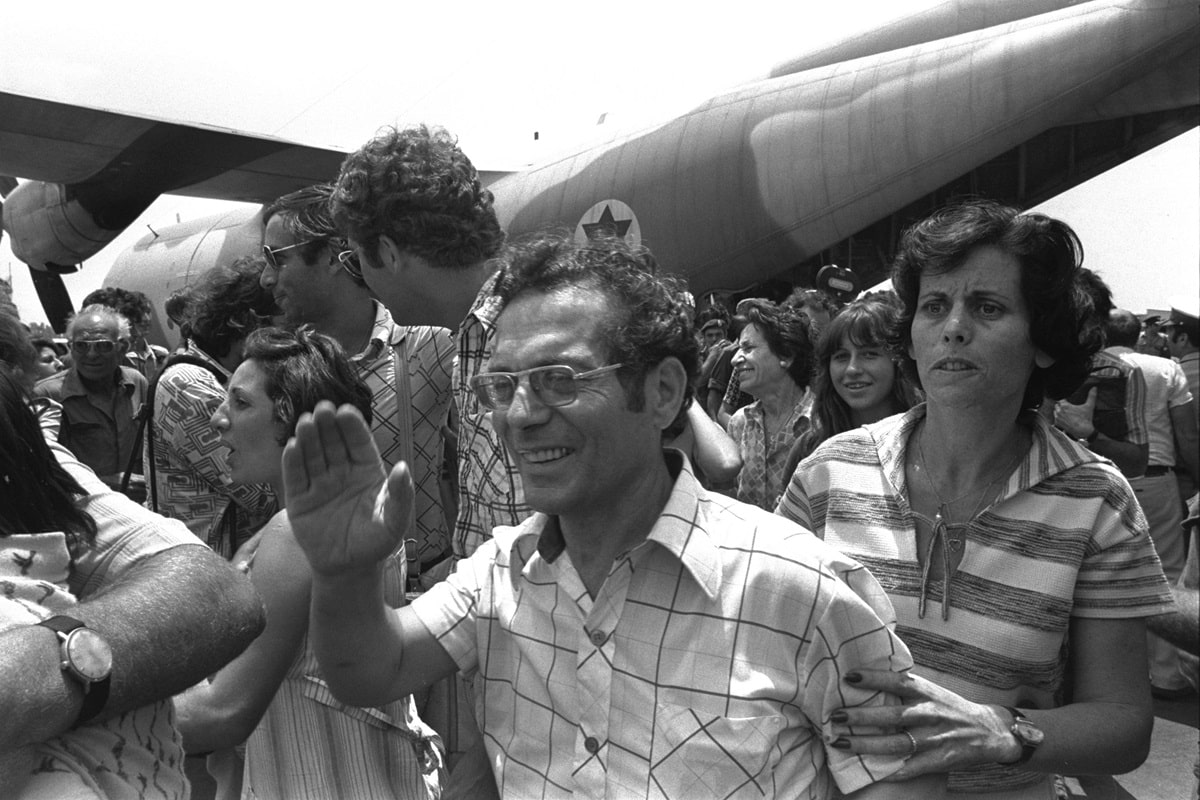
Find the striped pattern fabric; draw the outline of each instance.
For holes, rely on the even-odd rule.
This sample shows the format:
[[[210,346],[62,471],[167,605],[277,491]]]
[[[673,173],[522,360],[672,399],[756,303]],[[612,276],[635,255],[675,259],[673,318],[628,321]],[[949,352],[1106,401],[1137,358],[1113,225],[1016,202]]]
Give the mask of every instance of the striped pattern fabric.
[[[1093,423],[1096,429],[1110,438],[1135,444],[1147,444],[1149,440],[1146,422],[1146,382],[1140,368],[1123,360],[1120,356],[1102,349],[1093,356],[1088,378],[1083,388],[1097,387],[1097,395],[1093,415]],[[1086,400],[1086,392],[1081,390],[1078,397],[1071,398],[1072,402]]]
[[[841,676],[854,668],[906,669],[912,664],[906,649],[889,628],[892,611],[880,587],[859,564],[837,553],[803,530],[760,509],[703,490],[681,453],[667,450],[668,465],[677,476],[671,496],[647,539],[614,561],[599,595],[591,599],[565,550],[556,519],[537,513],[516,528],[501,528],[450,576],[412,603],[419,617],[476,685],[476,712],[502,797],[669,798],[831,798],[891,775],[903,762],[893,757],[853,755],[833,748],[829,715],[840,707],[885,704],[886,698],[845,684]]]
[[[306,632],[302,647],[258,726],[247,740],[242,798],[246,800],[362,800],[437,800],[446,776],[439,737],[419,719],[411,695],[378,708],[357,708],[336,700],[322,679]]]
[[[496,526],[514,526],[531,513],[525,502],[519,471],[492,427],[489,413],[480,406],[469,385],[469,378],[486,369],[493,348],[495,324],[503,306],[494,289],[502,273],[496,272],[481,288],[473,305],[461,326],[458,339],[457,366],[454,381],[454,395],[458,412],[458,515],[453,536],[453,549],[455,557],[466,558],[491,537]]]
[[[351,359],[372,394],[372,433],[385,465],[389,469],[402,458],[403,417],[398,406],[395,349],[406,339],[411,395],[409,399],[413,431],[412,449],[414,462],[410,467],[415,489],[416,553],[408,555],[425,562],[446,551],[450,537],[441,501],[440,484],[443,459],[442,427],[446,424],[451,394],[451,374],[454,355],[450,332],[444,328],[399,326],[395,324],[386,308],[375,301],[376,316],[370,342],[365,350]]]
[[[147,425],[146,434],[154,439],[154,467],[157,480],[158,510],[162,515],[182,521],[194,535],[223,557],[231,558],[238,547],[269,519],[276,507],[274,495],[266,485],[234,485],[230,483],[227,461],[228,453],[211,424],[211,417],[224,400],[226,392],[211,372],[193,364],[176,364],[163,373],[156,390],[152,425]],[[228,371],[194,344],[188,346],[186,353],[209,363],[228,377]],[[144,469],[149,476],[149,447],[143,454]],[[236,513],[229,513],[231,504],[237,506]]]
[[[1045,709],[1060,706],[1070,618],[1139,618],[1170,610],[1171,597],[1141,511],[1126,480],[1113,465],[1062,434],[1040,417],[1035,418],[1031,450],[1007,481],[996,500],[970,523],[962,561],[954,575],[947,620],[942,620],[943,585],[935,580],[926,589],[928,606],[923,619],[917,611],[922,590],[913,513],[906,500],[905,451],[910,435],[925,414],[924,404],[906,413],[829,439],[797,468],[777,512],[811,529],[832,546],[863,563],[881,583],[895,605],[899,635],[911,649],[919,674],[976,702]],[[950,790],[964,792],[998,791],[1045,784],[1046,775],[996,765],[950,775]]]

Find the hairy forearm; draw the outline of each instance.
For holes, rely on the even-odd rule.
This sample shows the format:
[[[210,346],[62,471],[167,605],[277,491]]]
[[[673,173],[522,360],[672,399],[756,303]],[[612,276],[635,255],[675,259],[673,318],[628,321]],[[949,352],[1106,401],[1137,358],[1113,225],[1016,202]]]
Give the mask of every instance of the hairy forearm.
[[[250,643],[263,626],[263,610],[249,581],[208,549],[200,545],[175,547],[146,559],[113,584],[72,609],[71,613],[106,638],[115,655],[110,693],[102,718],[170,697],[220,668]],[[0,634],[0,673],[22,679],[6,678],[0,687],[0,711],[8,720],[22,720],[20,725],[0,725],[0,750],[44,739],[67,730],[77,717],[82,701],[82,689],[59,669],[57,637],[44,627],[28,626]]]
[[[391,686],[404,649],[399,636],[395,635],[383,597],[383,576],[381,568],[368,572],[333,577],[314,574],[310,615],[310,640],[330,689],[343,702],[358,706],[379,706],[409,692],[392,693]]]
[[[1147,618],[1147,629],[1173,644],[1195,654],[1200,655],[1200,591],[1178,588],[1173,590],[1177,611]]]

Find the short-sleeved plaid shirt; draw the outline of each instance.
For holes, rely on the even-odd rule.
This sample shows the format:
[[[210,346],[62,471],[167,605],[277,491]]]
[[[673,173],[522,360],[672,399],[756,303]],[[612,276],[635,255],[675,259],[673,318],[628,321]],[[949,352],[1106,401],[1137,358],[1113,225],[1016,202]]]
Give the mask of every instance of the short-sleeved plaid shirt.
[[[493,350],[496,321],[504,305],[494,291],[501,274],[497,272],[482,286],[472,307],[461,326],[458,339],[458,361],[454,381],[454,391],[458,414],[458,512],[453,539],[453,552],[457,558],[466,558],[491,537],[494,527],[516,525],[531,513],[524,501],[523,488],[518,470],[492,427],[489,413],[480,406],[469,385],[469,379],[485,369]]]
[[[878,583],[860,565],[824,545],[809,532],[757,508],[703,490],[681,454],[668,450],[668,464],[677,477],[670,497],[648,538],[615,561],[598,596],[591,599],[564,548],[556,519],[537,513],[516,528],[501,528],[447,579],[413,602],[414,610],[464,672],[475,673],[476,711],[502,797],[769,797],[826,798],[861,788],[896,771],[903,761],[892,757],[855,755],[827,746],[834,737],[828,719],[836,708],[887,703],[883,696],[846,685],[841,676],[858,667],[903,670],[912,666],[908,651],[890,629],[892,610]]]

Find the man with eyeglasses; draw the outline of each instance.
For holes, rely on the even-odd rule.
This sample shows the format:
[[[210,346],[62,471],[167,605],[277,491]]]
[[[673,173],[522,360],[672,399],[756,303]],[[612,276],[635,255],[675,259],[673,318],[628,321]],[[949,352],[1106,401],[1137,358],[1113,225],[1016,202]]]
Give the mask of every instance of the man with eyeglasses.
[[[501,797],[836,797],[935,797],[939,777],[886,785],[878,782],[902,767],[904,754],[858,757],[835,745],[831,720],[842,706],[881,706],[898,701],[855,687],[858,669],[908,670],[912,658],[890,628],[895,616],[880,587],[862,566],[827,547],[805,530],[754,507],[703,490],[683,453],[661,447],[690,404],[698,347],[677,282],[650,275],[644,254],[613,238],[577,245],[567,237],[547,236],[511,247],[502,259],[498,295],[504,303],[487,369],[470,380],[474,393],[520,469],[526,499],[536,513],[516,527],[501,527],[448,577],[402,610],[387,609],[380,600],[380,561],[400,537],[412,489],[402,467],[385,476],[360,415],[325,403],[301,422],[283,457],[289,519],[314,569],[310,634],[324,675],[338,698],[358,706],[412,692],[457,669],[476,676],[476,711]]]
[[[449,556],[453,503],[442,504],[451,491],[441,483],[446,458],[442,430],[448,413],[454,352],[449,331],[442,327],[397,325],[383,304],[373,298],[364,281],[358,258],[334,225],[328,206],[333,187],[323,183],[278,198],[265,209],[264,255],[267,261],[259,283],[272,292],[288,326],[307,324],[339,342],[372,392],[373,436],[387,468],[402,459],[409,463],[416,487],[415,524],[409,545],[410,578],[426,572]]]
[[[133,368],[121,365],[129,344],[129,324],[118,312],[104,305],[94,304],[86,306],[68,322],[66,334],[71,347],[72,363],[68,370],[40,381],[34,388],[33,396],[52,399],[62,405],[62,420],[58,440],[111,487],[117,488],[135,445],[137,430],[135,417],[146,398],[148,385],[145,377]]]

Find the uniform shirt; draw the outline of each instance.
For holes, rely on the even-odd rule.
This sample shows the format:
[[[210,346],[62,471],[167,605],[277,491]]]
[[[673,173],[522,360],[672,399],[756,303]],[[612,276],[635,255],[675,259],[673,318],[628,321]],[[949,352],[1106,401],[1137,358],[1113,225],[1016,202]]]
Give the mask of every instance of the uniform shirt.
[[[146,379],[134,369],[122,366],[113,376],[117,394],[113,402],[93,397],[86,390],[74,369],[67,370],[38,382],[33,391],[33,397],[47,397],[60,403],[63,410],[59,441],[97,474],[115,482],[127,467],[135,442],[138,427],[134,418],[145,400],[148,387]]]
[[[450,538],[440,490],[443,459],[442,427],[446,424],[451,394],[451,375],[454,353],[449,331],[443,328],[399,326],[395,324],[386,308],[376,301],[373,329],[366,348],[351,359],[372,394],[372,435],[388,470],[403,457],[404,420],[398,401],[400,386],[396,378],[396,360],[402,350],[406,351],[411,396],[406,400],[411,412],[413,464],[409,464],[414,483],[414,507],[416,551],[408,556],[424,562],[434,559],[448,548]]]
[[[515,526],[531,511],[524,501],[523,487],[517,467],[492,427],[490,413],[481,407],[469,385],[471,377],[485,370],[493,349],[496,321],[504,305],[494,291],[502,273],[498,272],[483,284],[471,309],[460,327],[454,393],[458,416],[457,458],[458,462],[458,513],[453,539],[454,555],[459,558],[467,557],[492,536],[493,529],[499,526]]]
[[[1181,357],[1178,362],[1185,376],[1189,390],[1196,404],[1198,422],[1200,422],[1200,352],[1194,351]]]
[[[212,415],[226,398],[226,390],[209,369],[180,362],[163,372],[156,388],[152,424],[147,425],[146,436],[153,439],[154,469],[159,513],[184,522],[192,533],[225,558],[231,558],[238,547],[269,519],[276,507],[276,499],[268,486],[254,484],[234,485],[229,481],[228,450],[211,424]],[[191,342],[185,351],[187,355],[204,360],[227,379],[230,372]],[[148,493],[150,489],[149,446],[143,455]],[[149,497],[145,506],[153,508]]]
[[[906,413],[830,438],[796,469],[777,513],[810,528],[827,543],[865,565],[888,592],[898,616],[898,634],[912,650],[916,673],[975,702],[1044,709],[1060,706],[1066,666],[1067,635],[1071,617],[1126,619],[1155,615],[1172,609],[1171,596],[1141,510],[1124,476],[1109,462],[1064,435],[1038,415],[1034,422],[1032,445],[1022,464],[1009,476],[995,501],[970,523],[961,562],[949,581],[924,581],[916,544],[915,518],[907,500],[905,457],[910,435],[926,413],[923,403]],[[950,774],[950,791],[983,792],[1048,786],[1048,776],[1014,767],[990,765]],[[919,613],[922,596],[928,604],[924,617]]]
[[[1169,410],[1193,401],[1182,367],[1170,359],[1142,354],[1125,347],[1110,347],[1109,351],[1118,354],[1123,360],[1140,368],[1145,378],[1147,390],[1145,408],[1150,451],[1148,465],[1172,467],[1176,464],[1173,426]]]
[[[665,451],[675,480],[672,492],[648,538],[617,559],[594,601],[589,595],[564,548],[556,519],[537,513],[516,528],[501,528],[450,576],[412,603],[419,617],[464,672],[475,675],[476,712],[502,797],[751,797],[826,798],[861,788],[894,772],[903,762],[896,757],[858,756],[827,746],[834,739],[828,719],[836,708],[895,702],[845,683],[841,676],[857,668],[906,670],[911,662],[905,646],[887,626],[893,614],[877,583],[861,566],[820,543],[808,532],[757,508],[703,490],[680,452]]]

